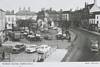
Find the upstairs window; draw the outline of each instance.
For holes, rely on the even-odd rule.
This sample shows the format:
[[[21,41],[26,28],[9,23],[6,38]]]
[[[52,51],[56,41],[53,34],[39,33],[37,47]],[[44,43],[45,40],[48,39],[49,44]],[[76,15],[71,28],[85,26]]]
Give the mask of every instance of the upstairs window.
[[[98,15],[97,18],[98,20]]]

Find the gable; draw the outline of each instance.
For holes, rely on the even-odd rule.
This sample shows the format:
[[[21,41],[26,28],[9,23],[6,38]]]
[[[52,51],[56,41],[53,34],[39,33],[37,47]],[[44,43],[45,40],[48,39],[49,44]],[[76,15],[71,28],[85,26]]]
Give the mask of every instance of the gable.
[[[100,11],[100,7],[99,7],[96,5],[94,5],[90,10],[90,12],[99,12]]]

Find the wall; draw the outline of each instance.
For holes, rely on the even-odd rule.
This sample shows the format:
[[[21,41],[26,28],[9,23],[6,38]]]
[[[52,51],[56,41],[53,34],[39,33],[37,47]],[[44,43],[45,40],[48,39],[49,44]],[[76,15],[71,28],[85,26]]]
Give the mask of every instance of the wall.
[[[14,15],[6,15],[6,17],[7,29],[12,29],[12,24],[16,25],[16,16]]]
[[[100,14],[96,15],[95,16],[95,23],[98,23],[98,27],[100,28]]]
[[[0,11],[0,38],[1,42],[3,42],[5,38],[5,32],[4,34],[5,26],[5,12],[4,11]]]

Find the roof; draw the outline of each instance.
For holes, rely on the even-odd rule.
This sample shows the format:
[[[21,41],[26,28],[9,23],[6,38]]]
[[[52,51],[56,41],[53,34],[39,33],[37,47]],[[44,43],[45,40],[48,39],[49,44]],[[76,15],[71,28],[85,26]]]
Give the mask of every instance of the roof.
[[[25,10],[21,10],[17,12],[16,15],[35,15],[37,13]]]
[[[62,13],[67,14],[65,13],[70,13],[70,11],[63,11]]]
[[[6,15],[16,15],[14,13],[7,11],[6,10]]]
[[[0,9],[0,11],[5,12],[4,10]]]
[[[100,7],[99,7],[96,5],[94,5],[90,10],[90,12],[100,12]]]
[[[92,4],[88,4],[87,7],[91,9],[93,7],[94,3]]]

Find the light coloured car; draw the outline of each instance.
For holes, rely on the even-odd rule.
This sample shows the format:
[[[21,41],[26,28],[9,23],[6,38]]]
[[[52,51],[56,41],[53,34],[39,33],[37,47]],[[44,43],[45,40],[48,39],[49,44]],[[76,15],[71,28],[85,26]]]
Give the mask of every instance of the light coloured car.
[[[99,50],[99,45],[98,41],[92,41],[91,44],[91,51],[94,52],[98,52]]]
[[[54,30],[57,30],[59,28],[57,27],[53,27]]]
[[[38,45],[29,45],[27,46],[26,47],[25,52],[30,53],[36,52],[37,46]]]
[[[29,35],[26,37],[30,38],[34,38],[36,36],[32,35]]]
[[[41,37],[41,35],[39,34],[37,34],[35,35]]]
[[[40,53],[44,54],[50,51],[51,47],[47,45],[41,45],[37,48],[37,52]]]

